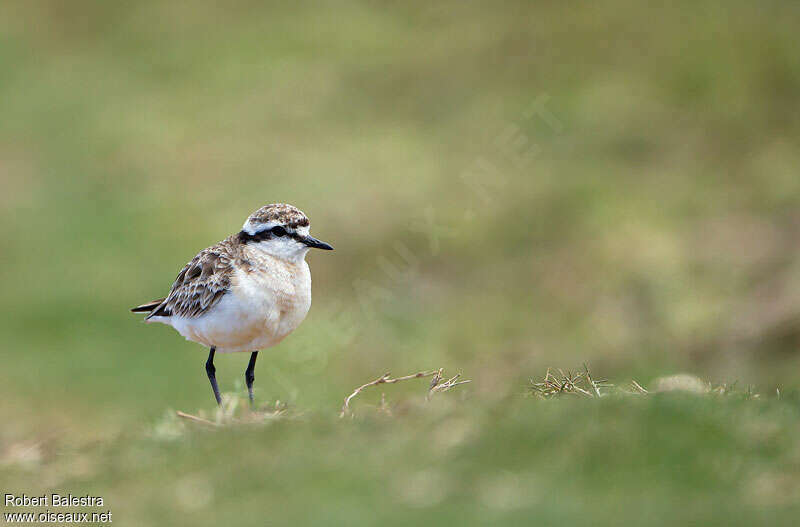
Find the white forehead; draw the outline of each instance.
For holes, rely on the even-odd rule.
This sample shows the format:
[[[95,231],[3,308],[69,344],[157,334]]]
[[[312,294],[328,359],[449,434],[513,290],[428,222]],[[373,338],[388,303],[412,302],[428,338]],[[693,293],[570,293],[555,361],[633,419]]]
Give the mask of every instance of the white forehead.
[[[243,231],[250,235],[254,235],[259,232],[270,229],[278,225],[278,222],[273,221],[264,223],[265,222],[253,222],[251,218],[249,218],[244,224],[242,228]]]

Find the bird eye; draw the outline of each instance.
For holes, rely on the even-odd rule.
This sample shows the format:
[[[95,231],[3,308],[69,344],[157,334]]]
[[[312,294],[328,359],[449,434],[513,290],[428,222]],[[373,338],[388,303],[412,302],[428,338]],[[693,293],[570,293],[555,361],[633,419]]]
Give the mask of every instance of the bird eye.
[[[276,226],[271,229],[272,234],[276,236],[281,237],[287,234],[287,231],[281,226]]]

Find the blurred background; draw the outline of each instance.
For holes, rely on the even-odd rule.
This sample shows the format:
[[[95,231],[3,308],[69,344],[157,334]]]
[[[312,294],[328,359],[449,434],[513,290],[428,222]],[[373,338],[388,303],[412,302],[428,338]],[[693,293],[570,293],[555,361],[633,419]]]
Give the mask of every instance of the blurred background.
[[[168,409],[211,409],[212,398],[203,366],[207,351],[164,326],[146,326],[127,309],[165,294],[179,270],[197,251],[237,231],[250,212],[269,202],[290,202],[310,215],[313,234],[337,247],[334,253],[310,253],[315,302],[305,323],[281,345],[262,354],[255,377],[260,401],[280,400],[312,417],[300,432],[275,428],[297,443],[286,452],[270,429],[225,439],[192,438],[201,459],[224,459],[230,444],[264,445],[284,454],[285,474],[303,472],[309,450],[324,449],[330,434],[343,433],[357,445],[359,431],[335,432],[332,418],[351,389],[388,371],[398,375],[439,367],[474,381],[452,399],[492,414],[495,402],[522,396],[529,378],[542,376],[547,367],[578,369],[585,362],[602,377],[643,382],[684,370],[714,382],[752,384],[766,392],[794,389],[800,379],[800,148],[800,48],[796,45],[800,8],[795,2],[694,1],[648,6],[641,2],[613,0],[598,2],[234,2],[3,2],[0,6],[0,334],[0,447],[5,448],[4,487],[116,494],[112,508],[138,525],[214,521],[203,509],[253,511],[287,490],[265,470],[248,493],[226,495],[185,450],[140,440]],[[459,517],[447,493],[428,504],[443,476],[424,467],[404,479],[423,505]],[[343,516],[320,516],[354,525],[370,517],[342,513],[369,492],[332,480],[307,495],[333,498]],[[246,355],[232,355],[216,361],[222,390],[241,392]],[[149,452],[165,487],[180,489],[162,498],[144,473],[128,484],[123,473],[146,463],[131,452]],[[524,476],[512,475],[487,482],[488,519]],[[559,426],[559,411],[528,405],[535,422]],[[577,497],[545,518],[564,519],[592,501]],[[178,515],[172,506],[182,496],[207,498]],[[272,505],[297,522],[301,510]],[[168,468],[171,455],[183,455],[181,468]],[[140,460],[110,470],[119,457]],[[376,437],[352,458],[382,443]],[[415,392],[399,386],[390,399]],[[376,402],[378,390],[360,404]]]

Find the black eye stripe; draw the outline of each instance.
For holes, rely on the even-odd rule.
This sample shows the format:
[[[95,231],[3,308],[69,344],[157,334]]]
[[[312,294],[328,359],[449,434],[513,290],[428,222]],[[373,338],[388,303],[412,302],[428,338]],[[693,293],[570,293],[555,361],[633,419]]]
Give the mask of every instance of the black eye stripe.
[[[251,235],[244,231],[239,232],[239,239],[244,243],[251,242],[257,242],[279,237],[287,236],[298,241],[302,241],[303,237],[296,233],[287,231],[283,226],[276,226],[271,229],[264,230]]]

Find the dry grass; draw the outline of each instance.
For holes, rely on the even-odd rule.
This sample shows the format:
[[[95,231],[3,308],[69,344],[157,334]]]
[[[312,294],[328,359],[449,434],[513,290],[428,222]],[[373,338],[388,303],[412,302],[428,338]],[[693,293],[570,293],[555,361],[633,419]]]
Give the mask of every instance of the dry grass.
[[[432,377],[426,397],[429,401],[433,394],[446,391],[456,386],[470,382],[470,380],[459,380],[462,374],[457,374],[449,379],[445,379],[443,373],[443,367],[437,370],[423,371],[417,373],[395,378],[391,378],[388,372],[376,379],[360,386],[344,399],[344,403],[340,412],[340,417],[352,414],[350,406],[350,402],[366,388],[383,384],[393,384],[404,381],[421,378]],[[382,396],[381,408],[386,408],[387,404],[384,396]]]
[[[530,379],[529,393],[543,399],[547,399],[563,395],[574,395],[592,398],[607,395],[602,390],[608,390],[615,387],[604,380],[594,379],[589,370],[584,364],[584,370],[574,374],[570,371],[557,370],[557,374],[548,369],[543,380],[539,382]]]
[[[703,395],[734,396],[749,400],[762,397],[752,386],[739,389],[736,382],[715,385],[694,375],[684,373],[660,377],[652,381],[652,388],[648,389],[636,380],[630,380],[624,387],[613,384],[604,379],[595,379],[585,364],[582,370],[577,372],[548,369],[542,381],[529,380],[528,394],[541,399],[548,399],[565,395],[571,395],[588,398],[598,398],[614,394],[625,395],[647,395],[655,393],[678,392]],[[776,388],[776,396],[780,398],[780,389]]]
[[[594,399],[614,395],[628,396],[672,392],[690,393],[700,395],[734,396],[750,400],[762,397],[750,386],[740,390],[735,382],[715,385],[696,376],[686,373],[660,377],[653,380],[649,389],[636,380],[630,380],[627,384],[619,386],[594,376],[585,364],[582,370],[577,371],[549,368],[541,381],[530,379],[526,394],[541,399],[550,399],[563,396],[575,396],[581,398]],[[223,403],[210,414],[201,410],[195,414],[180,411],[169,412],[164,420],[156,426],[155,435],[169,437],[179,435],[185,428],[185,424],[191,424],[210,429],[226,426],[264,424],[286,417],[297,417],[298,413],[289,411],[287,404],[280,401],[263,405],[255,410],[250,409],[246,399],[234,393],[225,393],[223,397]],[[428,401],[435,395],[472,381],[461,379],[461,373],[447,378],[442,368],[392,378],[389,372],[354,389],[344,400],[338,417],[353,416],[351,402],[367,388],[424,378],[431,378],[424,400]],[[393,413],[385,393],[381,393],[380,403],[375,407],[378,412],[388,415]],[[780,389],[775,392],[780,398]]]
[[[226,426],[267,424],[277,419],[300,416],[295,412],[290,412],[287,404],[280,401],[262,405],[256,409],[250,409],[246,399],[234,393],[223,393],[222,404],[209,414],[202,410],[195,414],[182,411],[169,411],[164,418],[155,427],[153,435],[157,437],[172,438],[180,436],[185,430],[187,424],[209,429],[214,429]],[[433,395],[447,391],[459,385],[469,383],[471,380],[461,380],[461,374],[446,378],[442,367],[437,370],[423,371],[401,377],[393,378],[387,373],[376,379],[360,386],[346,397],[339,416],[353,415],[350,406],[351,401],[367,388],[384,384],[394,384],[399,382],[422,378],[431,378],[426,395],[426,400],[430,400]],[[391,415],[390,406],[383,393],[377,410]]]
[[[211,430],[226,426],[267,424],[276,420],[289,417],[296,417],[300,414],[290,411],[286,403],[279,401],[264,404],[255,409],[250,408],[247,399],[234,393],[223,393],[222,398],[222,404],[214,410],[211,414],[207,414],[203,409],[194,414],[181,411],[168,411],[164,417],[154,428],[152,435],[156,437],[169,439],[179,437],[185,430],[187,425],[194,425]]]

